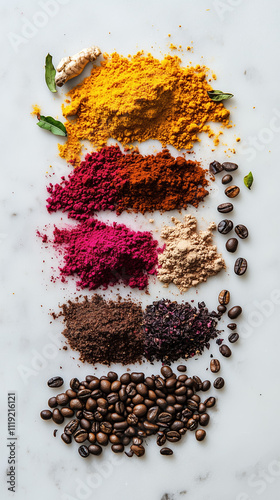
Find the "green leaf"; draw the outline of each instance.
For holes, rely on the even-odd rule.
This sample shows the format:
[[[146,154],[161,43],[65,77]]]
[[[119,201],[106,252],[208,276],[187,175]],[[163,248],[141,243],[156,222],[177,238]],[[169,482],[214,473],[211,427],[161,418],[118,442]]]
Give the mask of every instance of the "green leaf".
[[[254,180],[252,172],[248,172],[250,173],[244,177],[244,183],[246,187],[250,190]]]
[[[218,102],[229,99],[233,97],[233,94],[229,93],[226,93],[219,90],[213,90],[207,92],[210,99],[216,102]]]
[[[37,123],[38,126],[49,131],[55,135],[62,136],[67,136],[67,132],[65,126],[60,122],[49,116],[46,117],[41,115],[40,119]]]
[[[51,92],[55,93],[57,92],[56,88],[55,79],[56,71],[52,63],[52,57],[49,53],[46,57],[45,64],[45,80],[48,87]]]

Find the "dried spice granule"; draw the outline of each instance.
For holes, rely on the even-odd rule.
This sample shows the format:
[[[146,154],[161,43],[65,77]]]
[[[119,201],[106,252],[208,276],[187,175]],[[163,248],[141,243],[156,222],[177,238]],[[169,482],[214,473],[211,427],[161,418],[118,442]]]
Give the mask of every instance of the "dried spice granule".
[[[198,303],[198,308],[192,306],[188,303],[179,304],[166,299],[154,302],[146,307],[144,314],[143,327],[145,335],[144,356],[150,361],[157,360],[168,364],[180,358],[188,358],[202,353],[205,347],[209,348],[209,341],[217,336],[219,332],[216,328],[218,320],[220,316],[215,311],[209,312],[204,302]]]
[[[110,225],[93,219],[62,229],[55,227],[53,245],[64,254],[64,265],[59,269],[63,279],[67,276],[78,276],[77,286],[93,290],[101,286],[105,288],[121,282],[134,288],[144,289],[148,283],[148,276],[155,274],[155,270],[158,260],[158,242],[154,240],[150,232],[136,232],[123,225],[114,223]]]
[[[209,181],[205,178],[206,172],[198,163],[181,157],[174,158],[166,149],[154,155],[144,156],[138,153],[123,154],[117,146],[104,147],[100,152],[94,152],[87,155],[84,161],[70,173],[68,179],[62,178],[59,184],[50,184],[47,189],[50,195],[46,202],[49,213],[59,210],[67,211],[69,217],[76,219],[86,219],[101,210],[114,210],[119,214],[124,210],[144,213],[159,210],[163,212],[176,209],[187,208],[190,204],[197,207],[209,192],[205,189]]]

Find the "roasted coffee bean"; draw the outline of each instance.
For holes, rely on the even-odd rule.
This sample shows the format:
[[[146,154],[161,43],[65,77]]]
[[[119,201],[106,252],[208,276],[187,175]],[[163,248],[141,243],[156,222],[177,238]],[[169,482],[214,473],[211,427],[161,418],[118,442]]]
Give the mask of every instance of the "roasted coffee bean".
[[[234,265],[234,272],[239,276],[243,275],[247,271],[248,263],[247,265],[247,260],[244,258],[237,258]]]
[[[228,337],[228,339],[230,343],[234,343],[238,341],[239,338],[239,334],[236,332],[231,333]]]
[[[170,428],[171,428],[172,432],[173,430],[178,431],[184,427],[183,421],[182,423],[180,420],[175,420],[172,424]]]
[[[155,381],[155,385],[156,389],[161,390],[165,388],[165,383],[164,379],[160,378],[162,377],[157,377]]]
[[[103,398],[98,398],[97,401],[96,401],[99,408],[107,409],[108,407],[108,403],[107,399]],[[109,395],[108,396],[109,398]]]
[[[184,386],[182,386],[175,390],[176,398],[177,402],[178,400],[178,396],[184,396],[186,394],[187,390],[188,389]]]
[[[136,396],[137,393],[135,384],[133,383],[129,383],[126,387],[126,392],[129,398],[133,398],[132,397]]]
[[[204,392],[208,391],[209,390],[211,386],[211,382],[209,380],[205,380],[202,384],[202,386],[201,390]]]
[[[189,409],[187,408],[183,410],[182,413],[182,418],[188,419],[192,417],[193,412]]]
[[[225,190],[225,193],[227,197],[232,198],[234,198],[239,195],[240,189],[239,187],[235,185],[230,185],[232,186],[228,186]]]
[[[211,359],[210,364],[210,369],[212,373],[218,373],[220,370],[220,363],[218,359]]]
[[[181,436],[186,434],[187,430],[185,427],[183,428],[182,428],[177,432],[179,432]]]
[[[77,396],[80,399],[84,399],[82,400],[89,398],[91,396],[92,392],[90,389],[84,388],[86,389],[82,389],[78,391]]]
[[[166,433],[166,437],[168,441],[173,442],[178,442],[181,438],[181,434],[180,436],[179,432],[175,431],[169,431]]]
[[[63,385],[64,383],[64,381],[62,377],[58,376],[54,377],[52,377],[52,378],[48,380],[47,385],[52,388],[57,388]]]
[[[127,419],[127,423],[130,425],[134,425],[136,426],[138,422],[138,418],[134,413],[130,413],[132,414],[128,415]]]
[[[160,452],[161,455],[168,456],[173,455],[173,451],[169,448],[167,447],[165,447],[161,449]]]
[[[148,394],[148,387],[143,383],[141,383],[136,385],[136,389],[139,395],[140,394],[142,396],[147,396]]]
[[[88,439],[90,443],[94,444],[96,441],[96,437],[95,433],[91,432],[88,434]]]
[[[96,444],[91,444],[88,448],[90,454],[97,456],[101,454],[102,452],[102,447]]]
[[[125,373],[120,377],[120,380],[121,384],[122,384],[126,385],[130,383],[131,379],[131,377],[129,373]]]
[[[200,390],[202,385],[202,381],[198,376],[194,376],[192,377],[194,382],[195,382],[197,390]]]
[[[100,427],[100,423],[98,422],[93,422],[92,424],[91,431],[96,434],[98,432],[99,432]]]
[[[92,425],[90,421],[84,418],[83,417],[80,421],[80,424],[81,428],[87,431],[89,431],[91,429],[91,425]]]
[[[184,374],[180,375],[179,374],[178,381],[179,381],[183,383],[185,383],[185,382],[188,378],[188,376]]]
[[[228,252],[233,253],[237,250],[238,244],[238,240],[235,238],[232,238],[228,239],[225,245],[226,248]]]
[[[228,213],[232,211],[234,207],[233,206],[231,203],[222,203],[224,204],[220,204],[217,208],[217,210],[221,213]]]
[[[125,446],[129,445],[131,441],[131,437],[127,436],[125,436],[122,438],[122,442],[124,446]],[[146,437],[146,434],[145,435]]]
[[[104,380],[101,380],[100,384],[100,388],[103,393],[108,394],[111,392],[111,382],[108,380],[102,379]]]
[[[216,389],[220,389],[224,387],[224,383],[225,383],[223,378],[221,377],[217,377],[219,378],[216,378],[213,384],[213,385]]]
[[[77,443],[81,443],[87,440],[88,438],[88,434],[85,430],[81,429],[78,429],[74,434],[74,438]]]
[[[155,433],[159,430],[159,426],[153,423],[148,421],[144,421],[144,427],[146,431],[153,431],[151,432]]]
[[[144,442],[143,441],[140,437],[136,436],[138,437],[133,437],[132,441],[134,445],[140,445]]]
[[[204,403],[200,403],[198,408],[198,412],[201,414],[206,412],[206,405]]]
[[[235,227],[235,231],[239,238],[244,239],[246,239],[248,236],[248,231],[247,227],[241,224],[239,224]]]
[[[117,380],[118,378],[118,377],[117,373],[111,371],[109,372],[108,372],[107,376],[110,381],[112,382]]]
[[[172,369],[168,366],[162,366],[161,370],[161,374],[166,378],[172,377],[173,373]]]
[[[77,410],[76,413],[76,418],[80,420],[83,418],[83,411],[81,410]]]
[[[192,400],[198,403],[199,404],[201,400],[200,396],[196,394],[195,393],[192,397]],[[207,382],[211,383],[209,381],[205,381]],[[201,386],[202,388],[202,384],[203,384],[202,382]]]
[[[178,371],[181,372],[185,372],[187,371],[187,367],[184,365],[178,365],[177,368]]]
[[[198,427],[198,423],[196,419],[192,418],[191,418],[187,421],[186,425],[187,429],[188,429],[192,431],[194,430]]]
[[[164,410],[167,406],[168,404],[166,400],[162,398],[158,398],[156,401],[157,405],[162,409]]]
[[[88,375],[88,377],[87,375],[85,379],[86,381],[86,382],[90,383],[91,381],[96,379],[98,377],[96,377],[92,375]]]
[[[167,412],[162,412],[158,417],[158,422],[167,423],[171,421],[172,419],[172,414],[171,414]]]
[[[125,386],[121,388],[119,392],[119,397],[122,402],[123,402],[127,400],[128,396],[126,393],[126,386]]]
[[[157,445],[159,446],[163,446],[165,444],[166,440],[166,435],[162,432],[158,432],[157,437]]]
[[[217,309],[219,313],[223,314],[225,313],[227,309],[226,306],[219,304],[221,305],[218,305]]]
[[[207,408],[212,407],[216,404],[216,400],[215,397],[210,397],[204,401],[204,405],[205,404]]]
[[[111,450],[115,453],[122,453],[124,450],[124,445],[122,444],[115,444],[111,446]]]
[[[100,425],[100,430],[104,433],[106,434],[110,434],[112,430],[112,424],[109,422],[104,421],[106,422],[101,422]]]
[[[224,175],[221,181],[224,185],[229,183],[232,182],[233,178],[230,174],[225,174],[227,175]]]
[[[150,408],[154,406],[155,402],[154,400],[146,399],[145,398],[144,403],[147,407],[148,408]]]
[[[80,383],[78,379],[76,378],[72,378],[70,382],[70,385],[71,389],[75,391],[76,393],[79,389],[79,387]]]
[[[78,448],[78,451],[81,457],[86,458],[89,456],[89,448],[87,446],[83,445]]]
[[[41,411],[40,415],[43,420],[48,420],[52,418],[52,412],[49,410],[45,410]]]
[[[148,398],[151,400],[156,400],[157,398],[157,397],[156,393],[152,390],[150,389],[148,392]]]
[[[94,378],[89,384],[88,388],[92,390],[92,391],[98,389],[100,384],[100,382],[98,378]]]
[[[62,441],[66,444],[70,444],[72,442],[72,438],[71,435],[69,435],[65,433],[64,432],[61,436]]]
[[[230,323],[226,326],[231,330],[235,330],[237,328],[237,324],[235,323]]]
[[[214,175],[215,175],[223,171],[223,167],[222,164],[217,161],[214,161],[209,164],[209,172]]]
[[[79,410],[83,408],[83,404],[82,403],[79,399],[76,398],[71,400],[70,401],[69,405],[71,409],[75,410]]]
[[[230,319],[236,319],[242,312],[242,308],[239,306],[235,306],[233,307],[228,311],[228,315]]]
[[[144,455],[145,453],[145,448],[141,445],[135,445],[133,444],[130,449],[131,449],[131,450],[136,456],[140,457]]]
[[[49,397],[48,403],[49,407],[54,408],[57,406],[58,406],[58,404],[56,398],[57,397],[51,397],[50,399]]]
[[[57,424],[62,424],[64,422],[64,418],[59,409],[55,408],[53,411],[52,416],[52,420]]]
[[[127,421],[124,421],[120,422],[115,422],[114,425],[114,429],[117,431],[121,431],[125,430],[128,426],[128,425]]]
[[[85,407],[87,409],[85,410],[92,411],[96,410],[97,406],[96,400],[90,397],[90,398],[87,399]]]
[[[63,393],[62,394],[58,394],[56,397],[56,398],[58,405],[64,406],[67,405],[69,401],[69,396],[68,398],[67,394]]]
[[[76,398],[77,395],[76,392],[71,389],[69,389],[65,392],[70,399]]]
[[[223,169],[227,172],[231,172],[236,170],[238,169],[238,165],[234,163],[230,162],[226,162],[222,163],[222,165]]]
[[[218,225],[218,231],[222,234],[228,234],[233,228],[233,223],[231,220],[225,219],[221,221],[220,222]]]
[[[202,429],[198,429],[195,434],[197,440],[200,441],[204,440],[206,436],[206,431]]]
[[[120,390],[121,386],[121,382],[118,380],[114,381],[113,381],[111,385],[111,389],[113,393],[118,392]]]
[[[96,440],[98,444],[103,446],[107,446],[109,440],[108,435],[103,432],[98,432],[96,435]]]
[[[221,305],[227,305],[229,303],[230,299],[230,292],[227,290],[223,290],[219,293],[218,300]]]
[[[79,421],[78,419],[74,419],[70,421],[69,421],[65,427],[64,430],[65,434],[70,435],[74,434],[77,429],[79,425]]]
[[[200,415],[199,420],[199,424],[202,426],[207,426],[209,422],[210,418],[208,414],[206,413],[204,413]]]
[[[143,383],[145,378],[145,376],[143,372],[132,372],[131,375],[131,381],[136,384]]]
[[[154,406],[149,409],[147,413],[147,419],[148,421],[153,423],[157,420],[160,410],[158,406]]]
[[[115,444],[121,444],[122,442],[121,437],[114,435],[116,434],[111,434],[109,437],[109,439],[110,443]]]
[[[147,407],[143,404],[138,404],[140,405],[136,405],[133,410],[134,414],[139,418],[139,417],[143,417],[147,412]]]
[[[154,389],[155,388],[155,384],[154,380],[150,377],[146,377],[145,382],[145,383],[150,389]]]
[[[116,402],[115,406],[115,410],[117,414],[123,414],[125,409],[125,405],[124,405],[123,401],[120,401]]]
[[[172,392],[175,386],[176,386],[176,382],[177,382],[176,378],[173,378],[171,377],[166,380],[166,388],[170,391]]]
[[[189,399],[186,404],[187,408],[193,411],[197,410],[198,407],[198,403],[192,399]]]
[[[88,420],[92,421],[94,420],[94,416],[93,412],[91,412],[84,410],[83,413],[83,418],[87,419]]]
[[[221,354],[225,357],[230,357],[232,353],[230,349],[227,345],[223,344],[224,345],[220,346],[219,350]]]

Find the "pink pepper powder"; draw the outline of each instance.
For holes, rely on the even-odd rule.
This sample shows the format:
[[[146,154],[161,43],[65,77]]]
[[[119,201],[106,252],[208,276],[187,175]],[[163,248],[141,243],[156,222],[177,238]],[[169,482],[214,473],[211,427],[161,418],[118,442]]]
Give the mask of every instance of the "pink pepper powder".
[[[148,283],[148,276],[155,274],[155,270],[158,260],[158,254],[161,250],[158,246],[158,242],[154,240],[150,232],[136,232],[121,224],[114,223],[109,225],[93,218],[80,223],[76,226],[62,229],[55,227],[54,232],[54,246],[64,254],[64,266],[59,269],[63,279],[67,276],[78,276],[77,286],[83,288],[96,289],[101,286],[105,289],[109,286],[122,282],[132,288],[144,289]]]

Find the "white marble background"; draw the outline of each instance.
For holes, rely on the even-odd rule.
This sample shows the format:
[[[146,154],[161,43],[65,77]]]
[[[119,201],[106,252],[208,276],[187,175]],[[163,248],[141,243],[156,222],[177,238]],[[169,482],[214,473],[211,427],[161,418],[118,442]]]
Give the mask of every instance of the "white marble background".
[[[242,0],[192,0],[92,1],[57,0],[23,1],[11,0],[0,6],[1,32],[1,134],[2,142],[0,196],[0,243],[1,253],[0,286],[1,364],[1,454],[1,499],[108,500],[141,500],[275,500],[279,498],[280,478],[279,424],[279,354],[280,344],[279,325],[280,295],[279,272],[279,150],[280,120],[279,87],[279,35],[280,9],[278,1]],[[232,291],[232,305],[240,303],[245,311],[239,323],[240,342],[233,346],[232,358],[222,360],[222,374],[227,386],[218,393],[218,406],[212,413],[206,441],[198,444],[191,432],[175,447],[173,457],[162,457],[153,439],[148,439],[145,458],[141,459],[113,456],[108,448],[101,457],[84,460],[77,455],[77,446],[66,447],[58,435],[53,437],[54,424],[40,421],[39,413],[51,395],[46,383],[50,376],[61,374],[67,383],[72,376],[82,378],[93,370],[90,365],[81,365],[71,351],[62,350],[61,323],[50,324],[49,310],[58,310],[58,305],[77,293],[72,281],[63,286],[60,282],[50,283],[52,267],[57,268],[58,259],[51,249],[45,250],[36,236],[36,229],[60,220],[61,214],[49,216],[45,209],[47,173],[55,172],[57,179],[70,169],[57,155],[57,138],[38,128],[30,113],[32,104],[40,104],[43,113],[61,117],[62,91],[53,96],[44,84],[44,58],[49,51],[56,60],[92,44],[98,44],[104,52],[117,51],[125,55],[143,49],[159,57],[168,52],[169,43],[194,46],[193,53],[184,53],[183,62],[206,63],[217,75],[216,88],[235,93],[235,98],[229,104],[236,127],[229,130],[216,151],[205,137],[194,148],[197,157],[206,167],[210,159],[226,160],[227,147],[237,147],[234,158],[241,167],[235,178],[241,189],[233,217],[234,223],[244,223],[250,228],[250,238],[240,243],[240,254],[249,260],[247,276],[238,279],[231,270],[235,257],[225,253],[223,236],[217,234],[216,241],[228,264],[227,271],[180,298],[172,286],[167,292],[157,283],[151,283],[151,297],[133,292],[147,304],[154,296],[203,300],[212,308],[216,307],[216,296],[223,287]],[[7,393],[14,390],[17,394],[17,488],[14,494],[7,491],[6,474],[8,454],[7,443]],[[206,202],[196,213],[201,228],[212,220],[220,221],[215,207],[224,200],[221,184],[217,182]],[[188,362],[188,373],[215,379],[208,370],[210,353],[218,354],[218,348],[214,341],[210,352]],[[134,228],[152,229],[147,217],[123,215],[120,219]],[[250,170],[254,172],[255,181],[251,193],[244,187],[242,179]],[[153,229],[156,237],[163,221],[171,220],[169,216],[157,217]],[[157,372],[158,367],[145,364],[145,373]],[[98,365],[96,374],[106,374],[106,368]],[[152,144],[147,144],[141,151],[152,151]],[[238,135],[243,140],[238,144],[234,141]]]

